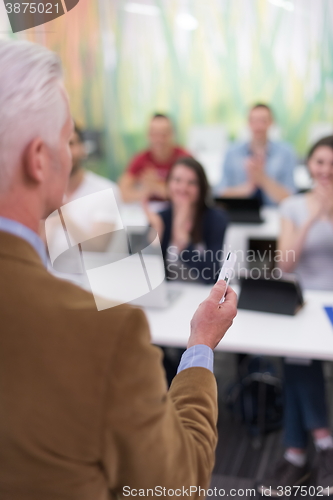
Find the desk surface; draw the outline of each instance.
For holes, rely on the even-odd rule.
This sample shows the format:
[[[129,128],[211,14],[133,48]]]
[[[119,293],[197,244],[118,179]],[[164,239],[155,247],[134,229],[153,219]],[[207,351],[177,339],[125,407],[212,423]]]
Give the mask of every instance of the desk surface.
[[[216,349],[223,351],[294,357],[329,360],[333,360],[333,327],[329,320],[323,307],[333,305],[333,294],[329,292],[308,291],[304,293],[306,303],[302,310],[295,316],[288,316],[240,310],[232,326]],[[151,329],[153,342],[159,345],[185,347],[189,336],[190,321],[199,303],[203,301],[209,294],[210,288],[204,285],[173,283],[169,285],[181,289],[181,294],[174,303],[167,308],[162,310],[150,308],[145,309]]]

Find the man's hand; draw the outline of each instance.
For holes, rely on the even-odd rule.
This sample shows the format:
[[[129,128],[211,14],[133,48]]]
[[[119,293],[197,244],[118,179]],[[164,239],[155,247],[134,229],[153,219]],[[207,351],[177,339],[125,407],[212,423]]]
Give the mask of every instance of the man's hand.
[[[245,166],[250,184],[259,187],[263,184],[265,177],[265,157],[262,155],[256,155],[256,156],[248,158],[245,163]]]
[[[188,348],[200,344],[206,345],[214,350],[232,324],[237,312],[237,294],[229,287],[225,296],[225,300],[221,305],[219,302],[223,296],[226,288],[226,284],[224,280],[219,280],[212,289],[208,298],[202,303],[199,306],[191,321],[191,332],[188,344]]]
[[[161,180],[158,175],[156,169],[150,166],[147,166],[142,173],[140,177],[140,181],[148,186],[153,187]]]
[[[164,180],[159,176],[155,168],[147,166],[141,175],[139,179],[140,188],[141,196],[141,201],[149,200],[153,196],[163,199],[167,199],[167,193],[166,184]]]

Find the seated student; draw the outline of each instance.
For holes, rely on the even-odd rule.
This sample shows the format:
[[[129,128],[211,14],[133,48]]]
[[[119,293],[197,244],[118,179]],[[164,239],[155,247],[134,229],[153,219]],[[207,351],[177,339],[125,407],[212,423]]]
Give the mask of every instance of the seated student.
[[[222,249],[225,232],[227,225],[227,217],[222,210],[210,207],[208,202],[209,188],[205,172],[201,164],[191,157],[183,157],[176,160],[169,173],[166,185],[169,198],[171,204],[169,208],[157,214],[148,211],[148,217],[152,226],[156,229],[160,237],[166,268],[167,277],[171,280],[183,280],[198,281],[204,283],[215,283],[223,257]]]
[[[329,290],[333,292],[333,135],[319,141],[311,149],[308,156],[308,166],[315,186],[309,193],[296,195],[285,200],[281,206],[282,222],[279,246],[285,257],[281,267],[284,272],[295,272],[305,289]],[[327,486],[331,495],[333,491],[333,441],[328,424],[328,419],[322,363],[318,361],[303,360],[303,364],[290,364],[287,359],[285,365],[285,439],[286,451],[282,461],[278,466],[273,477],[265,479],[263,483],[266,487],[272,487],[272,496],[278,496],[277,486],[294,486],[303,484],[308,477],[309,467],[306,454],[307,442],[307,432],[311,433],[319,456],[317,484],[325,489],[323,495],[327,495]],[[292,261],[290,257],[290,250],[294,250]]]
[[[110,180],[97,174],[87,170],[84,168],[83,161],[86,157],[86,152],[82,130],[75,124],[74,132],[70,140],[70,146],[72,158],[72,168],[68,184],[65,195],[66,202],[106,189],[112,188],[113,190],[118,204],[121,205],[121,195],[118,185]]]
[[[225,231],[227,226],[227,217],[222,210],[209,207],[208,201],[209,187],[205,172],[201,164],[191,157],[183,157],[176,160],[169,173],[166,184],[170,204],[169,208],[157,214],[150,211],[146,202],[145,206],[146,212],[151,225],[157,232],[160,238],[165,265],[167,278],[171,280],[184,281],[195,281],[203,283],[214,283],[217,278],[217,274],[221,266],[222,252]],[[175,348],[164,348],[164,365],[169,385],[170,385],[177,372],[179,362],[184,350]]]
[[[64,198],[63,205],[75,200],[103,190],[112,188],[117,204],[119,209],[121,205],[121,197],[119,188],[117,184],[106,178],[84,169],[83,162],[86,156],[82,130],[76,125],[70,140],[70,146],[72,158],[72,168]],[[85,249],[98,252],[106,249],[112,237],[113,224],[117,214],[112,214],[107,210],[102,207],[98,207],[92,206],[92,200],[87,199],[84,211],[79,212],[73,208],[69,213],[70,217],[71,233],[76,235],[82,241],[87,240],[95,234],[99,233],[106,233],[98,238],[91,239],[90,242],[85,243]],[[49,241],[53,246],[58,244],[55,240],[61,238],[63,229],[58,225],[58,219],[55,219]]]
[[[221,196],[230,197],[258,197],[264,204],[271,205],[277,204],[294,192],[294,180],[293,175],[296,162],[295,154],[288,144],[269,140],[268,133],[273,121],[273,113],[270,107],[265,104],[256,104],[250,109],[248,120],[251,136],[250,141],[238,143],[231,146],[227,152],[224,163],[222,180],[218,189]]]
[[[171,121],[166,115],[160,114],[155,114],[151,120],[148,133],[149,148],[145,151],[138,154],[132,159],[126,171],[119,180],[119,184],[124,202],[132,202],[141,201],[147,199],[162,200],[166,200],[166,190],[165,181],[171,167],[178,157],[191,156],[187,151],[175,145],[174,138],[174,131]]]

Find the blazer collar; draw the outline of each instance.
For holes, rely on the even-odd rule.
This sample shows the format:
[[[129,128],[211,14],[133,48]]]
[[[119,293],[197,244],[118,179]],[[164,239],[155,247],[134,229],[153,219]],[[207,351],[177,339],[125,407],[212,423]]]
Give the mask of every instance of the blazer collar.
[[[9,233],[4,231],[0,231],[0,258],[4,257],[8,259],[19,260],[27,262],[31,264],[37,265],[45,268],[41,259],[41,257],[31,244],[24,239],[18,236]]]

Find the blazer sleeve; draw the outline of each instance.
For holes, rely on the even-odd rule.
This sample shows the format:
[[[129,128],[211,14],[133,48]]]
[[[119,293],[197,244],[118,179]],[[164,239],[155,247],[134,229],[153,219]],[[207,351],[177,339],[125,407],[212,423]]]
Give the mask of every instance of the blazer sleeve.
[[[149,329],[145,315],[141,310],[133,308],[121,329],[122,334],[113,357],[109,377],[109,387],[106,405],[106,414],[103,438],[103,467],[107,474],[110,489],[115,493],[123,495],[125,486],[129,489],[152,489],[156,488],[177,489],[188,488],[189,498],[199,498],[197,488],[208,488],[214,462],[214,455],[217,439],[216,425],[217,419],[217,394],[215,376],[206,368],[189,368],[179,373],[175,378],[168,392],[160,349],[151,345]]]

